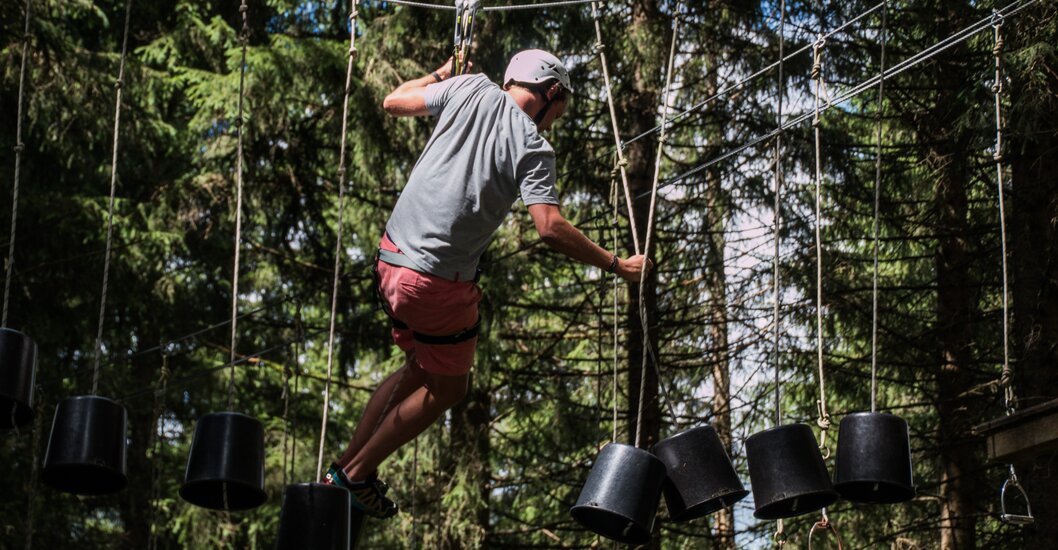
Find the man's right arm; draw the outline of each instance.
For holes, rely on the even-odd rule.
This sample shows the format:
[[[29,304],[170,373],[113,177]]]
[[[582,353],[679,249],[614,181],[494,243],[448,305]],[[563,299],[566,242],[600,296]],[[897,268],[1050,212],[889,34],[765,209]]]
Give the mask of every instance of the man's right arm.
[[[448,79],[451,74],[451,59],[429,75],[405,82],[392,91],[384,100],[383,109],[392,116],[427,116],[431,114],[426,104],[425,92],[427,86]]]
[[[549,246],[574,260],[606,270],[613,266],[613,273],[630,282],[638,282],[653,265],[642,255],[636,255],[624,260],[615,256],[600,247],[567,221],[561,214],[557,205],[539,203],[529,205],[527,208],[541,238]]]

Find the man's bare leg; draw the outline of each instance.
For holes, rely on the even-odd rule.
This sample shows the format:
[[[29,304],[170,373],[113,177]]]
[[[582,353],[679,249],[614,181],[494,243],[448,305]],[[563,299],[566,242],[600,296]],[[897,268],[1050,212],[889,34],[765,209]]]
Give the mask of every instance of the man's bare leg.
[[[337,462],[341,466],[348,464],[372,436],[376,425],[385,411],[388,401],[390,410],[406,398],[415,390],[423,386],[426,374],[418,365],[414,358],[414,352],[406,352],[406,358],[403,366],[385,379],[373,393],[366,406],[352,438]]]
[[[466,396],[469,374],[458,376],[445,376],[424,372],[425,384],[416,386],[412,393],[393,405],[382,421],[377,432],[371,436],[350,461],[343,466],[348,478],[353,481],[361,481],[376,470],[380,463],[397,449],[417,436],[428,428],[446,411]]]

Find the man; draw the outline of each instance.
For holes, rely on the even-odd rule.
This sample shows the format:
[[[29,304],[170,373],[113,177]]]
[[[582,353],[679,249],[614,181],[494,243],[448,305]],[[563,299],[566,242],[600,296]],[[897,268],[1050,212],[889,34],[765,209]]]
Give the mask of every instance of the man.
[[[393,339],[406,354],[405,366],[387,378],[371,396],[348,447],[328,472],[327,481],[349,489],[355,507],[374,517],[394,516],[398,507],[384,495],[388,487],[377,478],[376,469],[385,458],[433,424],[445,411],[464,398],[477,340],[479,290],[475,282],[478,260],[518,197],[527,207],[542,241],[572,259],[610,271],[629,281],[638,281],[650,264],[641,254],[622,260],[598,246],[562,217],[556,187],[555,152],[539,132],[548,130],[565,111],[572,89],[567,71],[556,57],[538,49],[515,54],[506,71],[502,89],[480,74],[450,77],[450,62],[426,76],[402,84],[386,97],[382,107],[393,116],[434,116],[438,123],[394,208],[381,241],[376,270],[380,297],[393,321]]]

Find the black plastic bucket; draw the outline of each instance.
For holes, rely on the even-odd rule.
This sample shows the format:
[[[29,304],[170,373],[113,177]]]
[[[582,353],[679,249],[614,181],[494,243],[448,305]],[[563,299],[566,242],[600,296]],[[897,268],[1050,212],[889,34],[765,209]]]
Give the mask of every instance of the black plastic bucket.
[[[678,521],[686,521],[707,515],[738,502],[748,494],[741,482],[722,442],[713,426],[700,426],[670,437],[656,444],[653,451],[666,467],[667,477],[663,490],[671,519]]]
[[[630,544],[644,544],[650,540],[653,524],[666,474],[664,464],[648,451],[624,444],[612,443],[604,447],[598,456],[584,485],[576,504],[570,511],[572,517],[580,524],[593,532],[618,542]]]
[[[264,490],[264,442],[263,425],[256,419],[240,413],[231,412],[210,413],[200,418],[197,424],[187,464],[184,483],[180,490],[180,496],[189,503],[209,509],[238,511],[256,508],[265,502],[267,496]]]
[[[835,470],[834,488],[847,500],[866,503],[896,503],[912,499],[916,493],[913,483],[908,424],[901,418],[892,414],[873,412],[864,412],[846,415],[840,423]]]
[[[127,436],[127,411],[123,406],[105,397],[93,396],[78,396],[65,399],[57,404],[42,471],[42,480],[51,487],[67,493],[90,495],[110,494],[121,490],[127,485],[126,466]]]
[[[317,483],[288,484],[284,492],[276,550],[299,550],[309,548],[316,550],[350,550],[352,546],[350,506],[350,497],[348,491],[337,486]]]
[[[804,424],[791,424],[768,429],[752,435],[745,442],[747,459],[755,505],[754,516],[760,519],[780,519],[809,513],[830,505],[837,500],[839,495],[833,488],[828,471],[810,427]]]
[[[33,403],[37,357],[37,346],[29,337],[17,331],[6,328],[0,328],[0,430],[6,430],[27,425],[34,418]]]

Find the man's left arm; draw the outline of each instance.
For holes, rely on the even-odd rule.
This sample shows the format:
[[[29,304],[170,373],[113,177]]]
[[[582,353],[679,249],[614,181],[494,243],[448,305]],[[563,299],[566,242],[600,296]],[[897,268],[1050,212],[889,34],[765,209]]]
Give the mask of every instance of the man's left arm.
[[[642,255],[636,255],[626,259],[619,258],[599,246],[566,220],[561,214],[557,205],[545,203],[536,203],[527,207],[542,240],[555,250],[577,261],[606,270],[613,266],[614,272],[627,281],[636,282],[640,280],[646,270],[650,269],[651,263]]]

